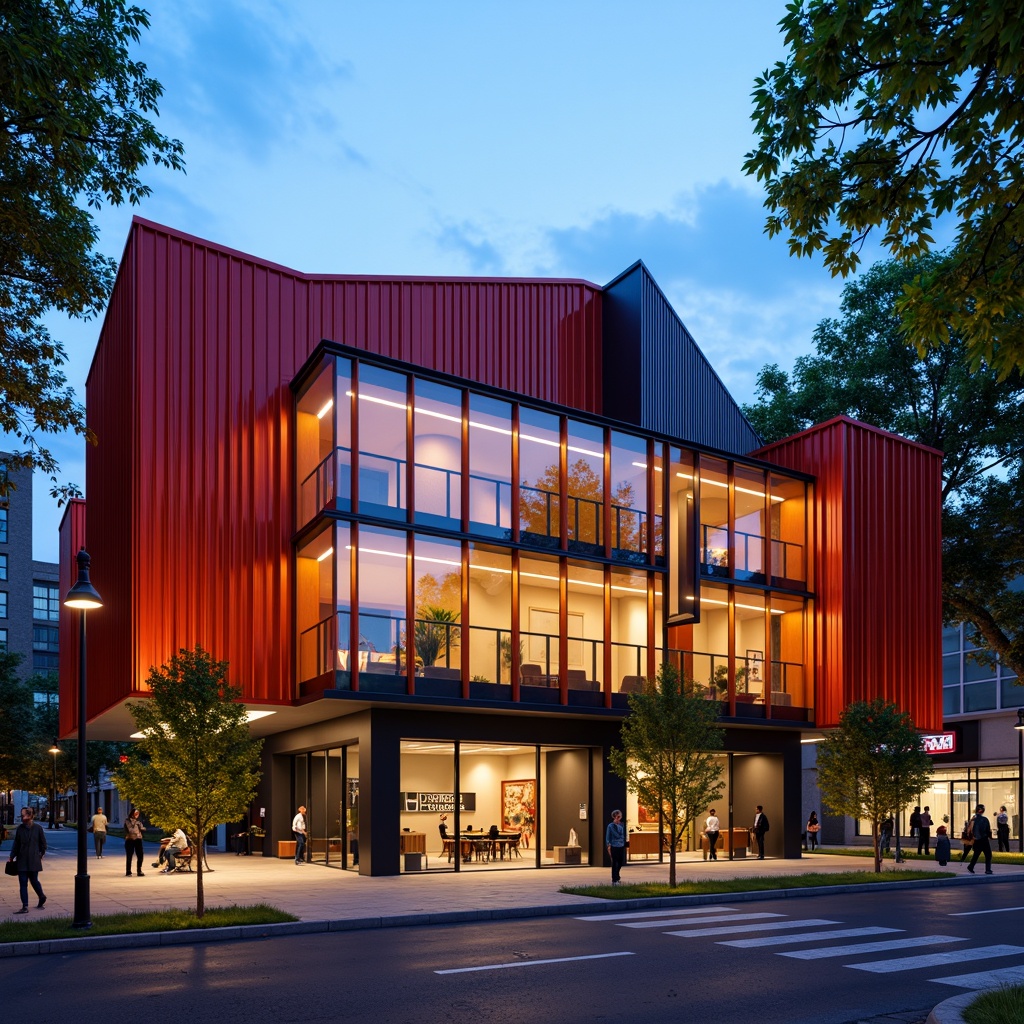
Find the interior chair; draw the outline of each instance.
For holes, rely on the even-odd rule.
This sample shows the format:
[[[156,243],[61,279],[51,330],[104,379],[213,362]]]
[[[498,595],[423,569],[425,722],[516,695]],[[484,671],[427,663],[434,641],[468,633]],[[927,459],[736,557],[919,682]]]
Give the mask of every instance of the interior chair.
[[[509,839],[508,844],[509,853],[510,859],[513,854],[516,856],[521,858],[521,854],[519,850],[519,845],[521,838],[521,834],[516,834]]]
[[[627,675],[622,678],[619,692],[624,693],[642,693],[644,684],[644,677],[639,675]]]
[[[521,683],[527,685],[543,685],[541,678],[542,674],[540,665],[531,663],[525,663],[520,666],[520,671]]]
[[[490,855],[493,860],[499,852],[498,841],[500,836],[500,832],[499,828],[496,824],[492,824],[488,830],[488,840],[490,844]]]

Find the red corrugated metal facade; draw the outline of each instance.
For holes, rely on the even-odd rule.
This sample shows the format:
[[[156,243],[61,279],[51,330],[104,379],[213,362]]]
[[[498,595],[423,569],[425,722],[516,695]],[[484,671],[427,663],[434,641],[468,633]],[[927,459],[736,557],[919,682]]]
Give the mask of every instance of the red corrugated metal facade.
[[[814,635],[817,726],[832,727],[848,703],[881,695],[909,712],[919,730],[938,731],[942,728],[941,663],[941,453],[842,416],[754,453],[783,466],[812,474],[817,478],[814,511],[817,546],[812,589],[815,594]]]
[[[87,385],[89,420],[102,448],[87,453],[89,551],[93,559],[93,579],[107,606],[89,619],[89,713],[91,718],[140,690],[151,666],[161,664],[179,648],[198,643],[229,661],[233,678],[251,701],[289,702],[293,688],[292,597],[289,573],[293,513],[289,383],[320,340],[326,338],[590,413],[602,412],[600,289],[581,281],[397,279],[306,276],[136,218],[129,238]]]

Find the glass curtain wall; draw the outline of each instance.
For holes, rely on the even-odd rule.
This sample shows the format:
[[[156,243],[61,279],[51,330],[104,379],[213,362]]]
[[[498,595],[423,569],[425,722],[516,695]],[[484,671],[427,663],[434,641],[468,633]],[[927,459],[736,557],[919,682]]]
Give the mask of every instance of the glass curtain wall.
[[[669,606],[667,611],[670,621],[683,621],[693,618],[696,612],[696,589],[697,567],[694,563],[695,540],[697,531],[694,460],[693,452],[670,446],[669,453],[670,460],[668,490],[668,528],[674,555],[674,571],[670,577]]]
[[[520,533],[522,543],[543,547],[559,547],[562,505],[560,496],[561,450],[559,417],[525,407],[520,407],[519,449]]]
[[[418,536],[414,540],[413,572],[415,615],[413,635],[417,672],[428,678],[461,680],[461,642],[462,638],[461,615],[462,576],[461,545],[457,541]]]
[[[358,634],[360,650],[366,649],[365,665],[360,666],[360,689],[385,689],[389,692],[402,692],[405,688],[406,595],[408,591],[407,572],[407,535],[403,532],[361,525],[359,529],[358,572]]]
[[[569,420],[567,448],[567,538],[569,551],[600,556],[604,554],[604,428]]]
[[[457,389],[415,379],[414,430],[415,460],[414,466],[415,522],[452,530],[461,529],[462,471],[462,423],[461,392]]]
[[[804,482],[773,473],[770,477],[771,498],[770,523],[772,582],[778,586],[787,586],[794,589],[805,589],[809,577],[807,535],[807,486]]]
[[[469,523],[471,532],[512,540],[512,406],[506,402],[471,393],[469,397],[469,423],[468,427],[469,447]]]
[[[642,563],[647,561],[648,543],[648,477],[647,444],[645,440],[616,431],[611,431],[611,540],[612,556],[618,561]],[[657,474],[656,487],[662,483],[661,474]]]
[[[700,548],[701,572],[707,576],[730,576],[729,486],[727,465],[724,461],[703,456],[700,461]]]
[[[735,515],[735,557],[734,578],[762,583],[766,581],[766,497],[764,472],[737,464],[734,469]]]
[[[612,691],[624,693],[637,692],[642,689],[643,680],[648,674],[647,643],[648,607],[648,573],[640,569],[612,568],[611,573],[610,595],[611,613],[611,651]]]
[[[472,684],[488,684],[508,690],[493,695],[509,699],[513,671],[517,671],[521,657],[514,657],[512,642],[512,557],[509,551],[472,543],[469,548],[469,613],[468,642]],[[478,694],[482,687],[473,687]]]
[[[567,578],[567,683],[569,689],[595,692],[603,689],[604,671],[604,622],[605,600],[604,569],[569,560]]]
[[[524,685],[559,688],[560,589],[559,560],[553,557],[523,555],[520,559],[519,590],[520,636],[522,643],[521,681]]]
[[[359,369],[358,410],[360,449],[358,467],[359,495],[359,511],[379,517],[404,520],[408,503],[407,489],[408,376],[368,364],[361,364]]]

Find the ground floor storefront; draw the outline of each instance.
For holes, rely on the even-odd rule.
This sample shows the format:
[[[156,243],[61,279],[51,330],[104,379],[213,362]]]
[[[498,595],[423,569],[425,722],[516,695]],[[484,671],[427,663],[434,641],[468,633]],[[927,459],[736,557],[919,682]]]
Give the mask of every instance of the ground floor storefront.
[[[642,807],[609,768],[608,751],[619,742],[621,718],[613,714],[571,715],[515,715],[434,707],[374,706],[339,699],[337,716],[267,737],[264,749],[264,776],[250,818],[265,829],[264,856],[294,857],[291,821],[298,806],[306,807],[309,864],[373,875],[425,872],[479,872],[605,864],[604,831],[612,808],[623,808],[637,848],[632,857],[657,858],[665,853],[656,809]],[[726,746],[721,756],[723,791],[717,810],[724,829],[746,829],[753,821],[755,804],[762,804],[772,823],[766,852],[771,856],[799,857],[800,734],[794,729],[726,727]],[[700,851],[699,829],[693,826],[680,848]],[[737,840],[733,855],[745,853]]]

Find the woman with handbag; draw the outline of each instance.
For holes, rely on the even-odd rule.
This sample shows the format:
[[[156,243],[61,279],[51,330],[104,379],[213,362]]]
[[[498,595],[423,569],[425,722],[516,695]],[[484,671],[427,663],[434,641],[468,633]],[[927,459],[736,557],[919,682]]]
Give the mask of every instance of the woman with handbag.
[[[133,854],[136,860],[136,873],[139,878],[144,875],[142,870],[144,853],[142,833],[146,830],[139,819],[140,813],[137,808],[130,812],[125,823],[126,877],[130,877]]]
[[[42,869],[42,859],[47,849],[45,832],[34,820],[34,811],[29,807],[23,807],[21,813],[22,823],[16,828],[11,854],[5,867],[5,873],[18,876],[22,906],[15,914],[28,914],[28,886],[30,885],[38,897],[37,908],[41,909],[45,906],[46,898],[37,876]]]
[[[808,851],[813,851],[818,844],[818,834],[820,831],[820,825],[815,811],[811,811],[806,825],[807,843]]]

